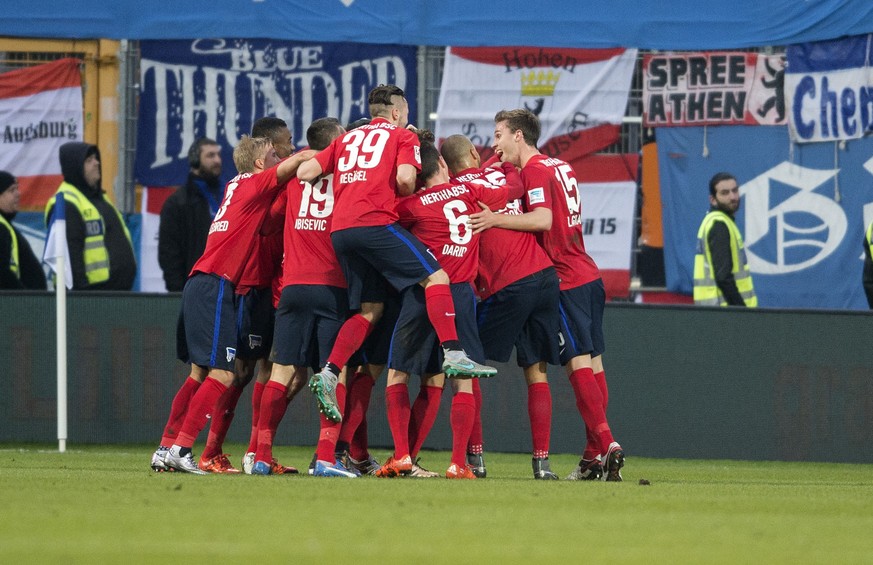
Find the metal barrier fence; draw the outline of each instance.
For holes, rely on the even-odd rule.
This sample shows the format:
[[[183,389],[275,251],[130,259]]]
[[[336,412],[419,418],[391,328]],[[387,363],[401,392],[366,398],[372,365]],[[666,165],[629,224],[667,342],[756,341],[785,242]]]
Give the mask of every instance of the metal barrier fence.
[[[873,314],[862,312],[754,310],[608,304],[606,318],[607,351],[604,358],[610,390],[609,420],[614,433],[630,456],[856,462],[873,462],[873,348],[869,347]],[[155,443],[159,438],[173,397],[188,369],[175,359],[175,331],[180,295],[75,293],[68,296],[69,408],[69,445],[89,443]],[[0,293],[0,443],[53,442],[56,437],[54,298],[46,293]],[[528,452],[530,445],[524,381],[520,370],[512,363],[500,366],[499,376],[482,383],[484,402],[483,414],[486,451]],[[584,429],[563,369],[553,366],[550,371],[553,402],[552,453],[579,453],[584,445]],[[315,445],[318,433],[318,412],[306,388],[291,404],[276,438],[277,445]],[[377,447],[392,443],[384,408],[384,378],[375,389],[369,412],[370,443]],[[451,392],[445,392],[438,420],[425,447],[451,449],[448,419]],[[250,395],[244,392],[228,439],[247,442],[250,426]]]

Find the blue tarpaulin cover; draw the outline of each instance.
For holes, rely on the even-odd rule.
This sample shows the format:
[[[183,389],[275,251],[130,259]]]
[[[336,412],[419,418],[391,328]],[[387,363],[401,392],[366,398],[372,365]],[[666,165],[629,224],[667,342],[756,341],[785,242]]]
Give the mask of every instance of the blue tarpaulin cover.
[[[873,3],[868,0],[672,0],[616,0],[601,3],[588,0],[529,2],[480,2],[472,4],[467,0],[232,0],[193,1],[137,0],[75,0],[13,0],[5,2],[0,24],[0,36],[67,38],[169,39],[220,37],[266,38],[317,41],[469,46],[523,45],[590,48],[629,47],[666,50],[738,48],[799,43],[873,32]]]

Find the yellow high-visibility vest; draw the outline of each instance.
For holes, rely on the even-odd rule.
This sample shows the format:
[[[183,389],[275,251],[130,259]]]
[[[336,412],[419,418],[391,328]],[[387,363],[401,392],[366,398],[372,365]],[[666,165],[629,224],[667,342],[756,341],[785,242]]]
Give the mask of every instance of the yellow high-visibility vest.
[[[108,281],[110,269],[108,251],[105,244],[105,222],[98,210],[83,193],[71,184],[64,182],[59,187],[58,192],[63,194],[65,203],[73,205],[79,213],[85,225],[84,255],[85,270],[88,282],[91,285]],[[125,234],[132,247],[131,237],[120,213],[115,210]],[[56,199],[52,198],[47,202],[45,210],[45,220],[48,225],[49,212]]]
[[[20,279],[19,256],[19,250],[17,236],[11,224],[0,213],[0,225],[8,229],[11,239],[10,270],[16,277]]]
[[[871,222],[866,231],[865,238],[872,257],[873,257],[873,222]]]
[[[702,222],[698,232],[697,250],[694,263],[694,300],[696,305],[727,306],[727,302],[715,281],[712,263],[711,251],[708,246],[708,235],[715,222],[723,222],[729,230],[732,262],[732,272],[736,282],[737,288],[747,307],[757,307],[757,299],[747,261],[742,237],[734,221],[725,213],[719,210],[714,210],[709,212]]]

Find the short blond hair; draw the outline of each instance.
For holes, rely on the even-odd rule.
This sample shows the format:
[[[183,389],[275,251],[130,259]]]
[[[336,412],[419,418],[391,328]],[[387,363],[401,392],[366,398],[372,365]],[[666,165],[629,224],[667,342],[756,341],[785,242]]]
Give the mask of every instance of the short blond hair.
[[[239,173],[250,173],[254,171],[255,167],[255,160],[265,158],[267,152],[272,146],[271,140],[265,137],[250,137],[244,134],[234,150],[233,155],[234,163]]]

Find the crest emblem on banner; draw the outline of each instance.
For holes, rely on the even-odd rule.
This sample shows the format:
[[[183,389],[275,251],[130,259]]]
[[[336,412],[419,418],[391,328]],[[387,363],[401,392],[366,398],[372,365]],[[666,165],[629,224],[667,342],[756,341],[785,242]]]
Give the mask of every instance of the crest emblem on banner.
[[[519,107],[525,108],[538,116],[551,114],[552,110],[554,93],[562,72],[556,72],[552,70],[535,69],[528,71],[523,71],[520,76],[521,90],[521,96],[519,100]]]
[[[783,162],[743,185],[739,191],[745,198],[746,250],[753,272],[776,275],[801,271],[820,263],[837,250],[847,233],[848,223],[845,212],[833,199],[814,192],[837,175],[837,171],[806,168],[787,162]],[[776,203],[773,195],[778,189],[784,196]]]

